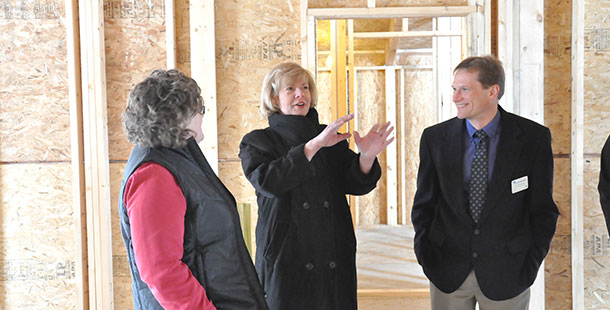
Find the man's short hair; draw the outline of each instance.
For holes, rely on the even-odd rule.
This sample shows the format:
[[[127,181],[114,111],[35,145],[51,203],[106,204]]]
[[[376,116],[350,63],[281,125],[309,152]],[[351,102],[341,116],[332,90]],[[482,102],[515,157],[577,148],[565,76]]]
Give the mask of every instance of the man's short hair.
[[[454,75],[458,70],[465,69],[470,72],[476,71],[478,74],[477,79],[485,89],[497,84],[499,86],[499,90],[497,98],[501,99],[504,93],[505,81],[505,75],[502,64],[498,59],[493,56],[490,55],[486,56],[474,56],[464,59],[454,70]]]

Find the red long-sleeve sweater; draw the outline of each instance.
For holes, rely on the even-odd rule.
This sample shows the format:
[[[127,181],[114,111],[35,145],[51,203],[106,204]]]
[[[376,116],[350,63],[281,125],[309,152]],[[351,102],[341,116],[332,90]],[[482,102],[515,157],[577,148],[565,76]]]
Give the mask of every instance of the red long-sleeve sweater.
[[[156,163],[148,162],[139,167],[130,177],[125,187],[124,196],[131,227],[131,233],[136,262],[142,279],[149,287],[155,297],[164,308],[169,310],[178,309],[190,309],[213,310],[217,309],[207,297],[204,289],[193,275],[190,270],[181,260],[183,253],[184,227],[184,218],[186,210],[186,202],[181,190],[172,174],[162,166]]]

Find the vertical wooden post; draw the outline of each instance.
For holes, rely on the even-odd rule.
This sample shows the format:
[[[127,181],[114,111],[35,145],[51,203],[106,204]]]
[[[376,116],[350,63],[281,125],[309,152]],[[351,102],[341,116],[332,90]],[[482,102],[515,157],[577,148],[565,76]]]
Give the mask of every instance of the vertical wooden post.
[[[401,185],[400,190],[402,206],[401,209],[401,225],[410,225],[411,223],[407,221],[407,210],[410,209],[411,201],[407,202],[406,189],[406,164],[407,160],[406,155],[406,145],[404,136],[406,132],[406,120],[405,97],[405,69],[401,66],[400,71],[400,133],[395,135],[397,141],[400,139],[400,161],[401,165],[400,174]]]
[[[208,161],[213,170],[218,174],[218,144],[217,111],[216,76],[215,47],[215,31],[214,0],[191,0],[189,3],[190,13],[191,71],[192,77],[198,84],[202,91],[202,95],[206,109],[206,115],[204,118],[202,126],[205,137],[200,146]]]
[[[307,54],[306,60],[304,63],[304,68],[308,69],[314,76],[317,80],[317,43],[316,45],[317,39],[317,24],[316,20],[314,16],[307,16],[307,41],[306,47],[307,51],[306,56]]]
[[[486,45],[485,40],[486,36],[486,32],[485,25],[486,27],[485,6],[485,1],[489,0],[469,0],[469,5],[474,6],[477,8],[476,12],[471,13],[467,18],[468,22],[468,29],[467,34],[469,39],[467,43],[468,47],[469,56],[480,56],[485,54],[486,50]]]
[[[513,28],[519,24],[514,25],[513,10],[513,1],[498,1],[498,58],[503,64],[505,72],[505,95],[500,99],[500,103],[504,109],[510,112],[514,112],[513,104],[514,106],[513,73],[513,61],[514,57],[513,42]]]
[[[176,69],[176,38],[175,15],[175,5],[174,0],[165,0],[165,14],[166,36],[166,51],[167,69]]]
[[[81,70],[83,102],[84,155],[87,231],[89,294],[89,303],[91,308],[98,309],[113,309],[111,219],[108,143],[105,61],[104,26],[103,1],[81,1],[79,4],[81,55],[82,66]]]
[[[571,216],[572,220],[571,229],[572,287],[572,309],[584,309],[584,226],[583,222],[584,212],[584,93],[584,15],[585,9],[584,0],[572,0],[572,108],[571,112],[572,116],[571,164]]]
[[[399,40],[399,38],[390,38],[386,40],[385,53],[385,65],[388,66],[393,66],[395,63],[396,51],[398,46]],[[397,21],[396,17],[390,20],[389,32],[390,31],[391,32],[396,31],[397,23],[399,27],[401,23],[397,22]]]
[[[300,35],[301,57],[301,66],[304,68],[309,70],[310,55],[308,51],[309,49],[310,40],[314,40],[314,37],[310,37],[308,26],[308,17],[307,13],[308,5],[308,0],[300,0]],[[315,79],[317,79],[317,73],[310,70],[310,71],[314,76]],[[315,59],[312,60],[315,62]]]
[[[350,113],[354,113],[354,118],[358,117],[355,113],[355,86],[356,76],[355,67],[354,44],[354,40],[353,36],[354,30],[354,26],[353,19],[349,19],[347,22],[348,50],[348,95],[347,99],[348,103],[348,109]],[[356,219],[357,207],[355,197],[356,196],[350,195],[349,198],[350,209],[352,217],[352,221],[354,226],[356,225]],[[349,131],[352,132],[355,128],[355,121],[353,121],[348,124]],[[349,143],[350,149],[355,150],[355,145],[353,137],[352,139],[349,139]]]
[[[333,120],[346,114],[347,113],[346,82],[346,20],[331,20],[331,55],[332,59],[331,72],[331,102],[332,118]],[[347,132],[347,126],[345,125],[340,128],[339,132]]]
[[[85,310],[89,309],[88,279],[87,268],[87,246],[86,221],[85,179],[84,158],[83,125],[80,61],[80,51],[78,5],[78,0],[65,0],[66,18],[66,34],[68,69],[68,79],[70,114],[71,153],[72,179],[72,201],[74,213],[75,237],[75,260],[76,268],[77,308]]]
[[[387,225],[397,225],[397,187],[397,153],[397,143],[391,143],[386,149],[386,162],[387,198]],[[390,121],[395,127],[396,123],[396,68],[393,66],[386,66],[385,75],[386,116],[386,121]]]

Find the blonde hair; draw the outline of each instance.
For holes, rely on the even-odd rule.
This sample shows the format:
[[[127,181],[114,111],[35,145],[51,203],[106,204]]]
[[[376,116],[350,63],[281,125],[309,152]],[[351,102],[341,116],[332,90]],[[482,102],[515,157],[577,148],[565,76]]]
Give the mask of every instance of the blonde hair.
[[[311,98],[311,107],[315,107],[317,104],[317,100],[318,94],[314,79],[311,73],[297,64],[292,62],[285,62],[274,67],[267,73],[263,81],[261,94],[260,107],[260,112],[263,118],[267,118],[281,109],[274,104],[272,99],[278,96],[281,85],[285,82],[291,82],[299,78],[306,79],[308,84]]]

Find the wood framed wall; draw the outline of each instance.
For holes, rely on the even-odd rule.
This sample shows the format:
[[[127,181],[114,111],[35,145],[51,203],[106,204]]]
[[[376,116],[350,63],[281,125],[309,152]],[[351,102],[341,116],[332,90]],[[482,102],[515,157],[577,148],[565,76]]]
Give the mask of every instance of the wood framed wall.
[[[104,0],[104,7],[75,0],[25,1],[22,7],[8,0],[0,13],[0,27],[5,31],[0,40],[4,46],[2,79],[2,145],[0,166],[3,230],[2,262],[5,271],[0,288],[0,308],[39,309],[85,309],[111,305],[118,309],[129,308],[130,282],[120,251],[123,247],[115,223],[106,219],[116,215],[115,204],[122,169],[130,148],[121,135],[120,112],[128,89],[154,67],[172,67],[172,62],[186,72],[191,70],[191,33],[189,1],[148,0],[156,19],[150,23],[117,0]],[[547,0],[544,4],[545,92],[572,98],[567,107],[545,96],[545,110],[527,112],[545,120],[552,129],[556,167],[556,196],[562,215],[546,268],[546,308],[596,309],[603,306],[599,300],[607,300],[608,292],[603,286],[608,257],[603,252],[607,233],[602,229],[595,185],[600,142],[607,133],[608,106],[605,79],[607,50],[603,38],[609,26],[599,17],[608,11],[600,0],[575,0],[558,3]],[[249,130],[265,126],[256,113],[258,85],[234,91],[238,86],[261,80],[266,70],[279,61],[302,61],[304,66],[315,72],[315,45],[310,44],[318,17],[307,13],[334,6],[335,14],[357,11],[364,16],[378,10],[379,1],[270,1],[270,8],[260,10],[257,2],[245,1],[240,6],[228,1],[216,2],[213,9],[215,56],[219,63],[205,66],[217,74],[216,111],[207,114],[217,116],[217,146],[219,173],[239,202],[254,202],[254,194],[240,172],[236,143],[232,142]],[[520,66],[522,45],[499,45],[499,55],[506,65],[507,93],[517,93],[522,84],[513,85],[523,73],[512,69]],[[507,42],[524,31],[518,27],[519,14],[499,15],[498,42]],[[548,68],[548,58],[564,56],[569,53],[571,74],[564,67]],[[533,108],[508,99],[515,96],[505,96],[504,108],[512,112]],[[499,12],[518,12],[515,1],[498,1]],[[67,302],[56,308],[41,301],[46,295]],[[33,274],[46,276],[42,285],[30,281]],[[256,18],[262,18],[269,27],[245,23]],[[292,40],[277,49],[265,43]],[[273,54],[263,55],[261,45],[271,49]],[[569,75],[567,88],[559,75]],[[46,226],[53,227],[68,234],[51,232]],[[383,3],[400,6],[403,2],[396,0]],[[34,219],[47,223],[43,226],[34,225]],[[522,12],[530,2],[520,1]],[[537,22],[539,14],[525,16]],[[300,29],[293,21],[301,15]],[[559,28],[545,29],[551,21]],[[349,10],[336,6],[361,6]],[[548,91],[549,84],[562,85]],[[259,55],[248,52],[260,47]],[[562,32],[567,22],[570,34]],[[243,128],[236,128],[230,124],[243,124]],[[115,274],[111,280],[104,272]],[[239,20],[227,18],[238,14]],[[112,237],[106,234],[110,226]]]
[[[306,46],[307,55],[302,57],[302,65],[307,67],[313,74],[317,73],[317,42],[315,38],[317,21],[330,19],[332,24],[333,19],[347,19],[349,24],[354,18],[385,18],[389,17],[396,18],[437,17],[456,17],[473,16],[469,18],[471,27],[477,31],[474,37],[469,37],[472,42],[468,46],[475,46],[484,47],[485,29],[489,27],[489,21],[485,16],[481,5],[474,1],[472,6],[463,6],[433,7],[395,7],[389,8],[385,7],[349,8],[308,8],[306,14],[301,13],[301,17],[306,19],[308,23],[301,23],[301,27],[307,27],[307,29],[301,29],[301,33],[308,33],[307,37],[303,39]],[[398,210],[399,193],[396,189],[398,184],[398,164],[396,160],[396,150],[392,147],[387,152],[387,169],[389,173],[386,180],[385,206],[386,214],[381,215],[381,222],[396,225],[400,221],[405,225],[407,218],[406,213]],[[352,42],[356,38],[385,38],[418,37],[449,37],[462,36],[462,31],[391,31],[382,33],[368,32],[361,33],[355,32],[348,32],[348,42]],[[385,72],[386,104],[386,120],[391,120],[394,125],[398,119],[396,112],[396,86],[393,79],[391,85],[388,84],[388,76],[395,77],[395,72],[390,72],[393,67],[387,66],[382,68]],[[360,212],[358,208],[358,198],[351,204],[355,225],[360,223]],[[354,111],[358,110],[355,90],[352,97],[347,99],[350,104],[354,102]],[[352,46],[348,48],[348,53],[353,53]],[[358,85],[355,80],[349,86]],[[331,107],[335,112],[340,110],[335,107]],[[358,129],[358,119],[354,123]],[[333,105],[340,103],[336,100]],[[335,119],[339,114],[334,114]],[[343,54],[342,59],[346,59]]]
[[[571,193],[571,234],[572,304],[572,310],[585,309],[584,259],[584,135],[584,63],[585,55],[584,50],[585,6],[585,0],[572,0],[572,73],[571,122]]]

